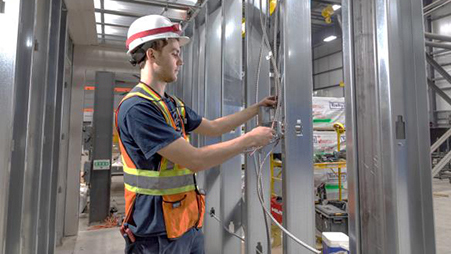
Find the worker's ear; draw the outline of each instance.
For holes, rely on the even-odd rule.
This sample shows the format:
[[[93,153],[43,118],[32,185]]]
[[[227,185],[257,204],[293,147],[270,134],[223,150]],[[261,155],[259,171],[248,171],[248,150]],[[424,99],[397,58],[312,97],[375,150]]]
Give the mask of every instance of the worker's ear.
[[[147,59],[151,60],[152,62],[156,60],[156,51],[154,49],[150,48],[148,49],[147,49],[146,53]]]

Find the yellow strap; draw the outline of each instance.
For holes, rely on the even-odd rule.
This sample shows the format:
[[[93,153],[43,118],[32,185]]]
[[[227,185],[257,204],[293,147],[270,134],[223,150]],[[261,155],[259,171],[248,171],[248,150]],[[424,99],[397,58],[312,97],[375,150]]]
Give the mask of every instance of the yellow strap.
[[[194,174],[192,171],[186,168],[177,169],[169,170],[163,170],[159,171],[140,169],[135,169],[127,167],[124,163],[123,168],[124,172],[131,175],[141,176],[150,177],[168,177],[186,175],[190,174]]]
[[[137,85],[139,86],[138,87],[146,91],[154,100],[151,100],[159,104],[162,109],[162,111],[166,113],[169,117],[170,115],[170,122],[167,122],[171,125],[176,129],[176,127],[174,119],[173,119],[169,109],[166,104],[158,94],[157,94],[145,85],[141,83]]]
[[[197,188],[193,185],[186,186],[184,187],[171,189],[163,190],[153,190],[136,187],[131,186],[125,183],[124,182],[125,187],[127,190],[132,192],[141,194],[157,196],[164,195],[168,195],[177,194],[189,191],[195,190]]]
[[[152,101],[157,104],[161,104],[157,102],[156,101],[155,99],[138,92],[133,92],[135,93],[129,93],[123,100],[127,99],[131,97],[137,96],[148,100],[151,101]],[[159,105],[160,108],[167,123],[173,127],[174,127],[172,123],[173,121],[171,115],[170,117],[170,113],[168,113],[162,105]]]

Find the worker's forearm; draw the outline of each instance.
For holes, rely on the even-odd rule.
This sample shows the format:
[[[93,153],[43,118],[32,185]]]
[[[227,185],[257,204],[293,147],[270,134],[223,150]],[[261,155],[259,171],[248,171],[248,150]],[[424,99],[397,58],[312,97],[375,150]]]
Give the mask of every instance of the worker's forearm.
[[[218,133],[216,134],[220,135],[231,131],[235,129],[239,126],[243,124],[256,115],[257,115],[258,111],[258,104],[255,104],[239,112],[226,116],[217,119],[213,121]]]
[[[191,170],[196,172],[208,169],[214,166],[221,164],[231,158],[241,153],[246,149],[253,146],[245,134],[235,139],[203,147],[197,149],[195,168],[190,168]]]

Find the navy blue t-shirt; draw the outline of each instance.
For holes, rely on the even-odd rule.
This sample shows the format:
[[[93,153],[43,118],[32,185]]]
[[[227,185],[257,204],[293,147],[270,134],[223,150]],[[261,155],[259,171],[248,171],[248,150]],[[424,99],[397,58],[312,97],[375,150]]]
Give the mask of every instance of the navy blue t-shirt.
[[[136,166],[141,169],[157,170],[162,157],[156,152],[183,136],[181,130],[182,126],[178,117],[175,103],[167,97],[163,98],[167,105],[176,123],[177,132],[172,126],[168,125],[159,108],[149,101],[140,97],[135,96],[124,101],[121,106],[118,115],[118,123],[121,140],[129,156]],[[132,217],[135,225],[129,226],[135,235],[140,236],[153,236],[166,234],[162,206],[162,197],[138,194],[135,200],[134,211]],[[185,106],[186,118],[185,130],[187,134],[197,128],[203,119],[187,106]]]

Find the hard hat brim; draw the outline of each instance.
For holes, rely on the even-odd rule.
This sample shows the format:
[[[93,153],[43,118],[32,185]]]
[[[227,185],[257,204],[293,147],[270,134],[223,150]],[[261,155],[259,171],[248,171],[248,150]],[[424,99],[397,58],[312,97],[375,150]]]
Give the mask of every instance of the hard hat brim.
[[[171,33],[167,34],[162,34],[161,36],[157,36],[153,35],[149,37],[153,38],[149,40],[149,38],[143,37],[145,38],[140,38],[140,42],[142,43],[136,42],[132,42],[135,43],[139,43],[139,45],[149,42],[162,39],[172,39],[170,38],[178,39],[179,41],[180,46],[183,46],[189,43],[190,42],[190,38],[186,36],[181,36],[177,34]],[[134,46],[132,47],[127,51],[127,54],[131,55],[132,51],[133,51],[138,47]]]

